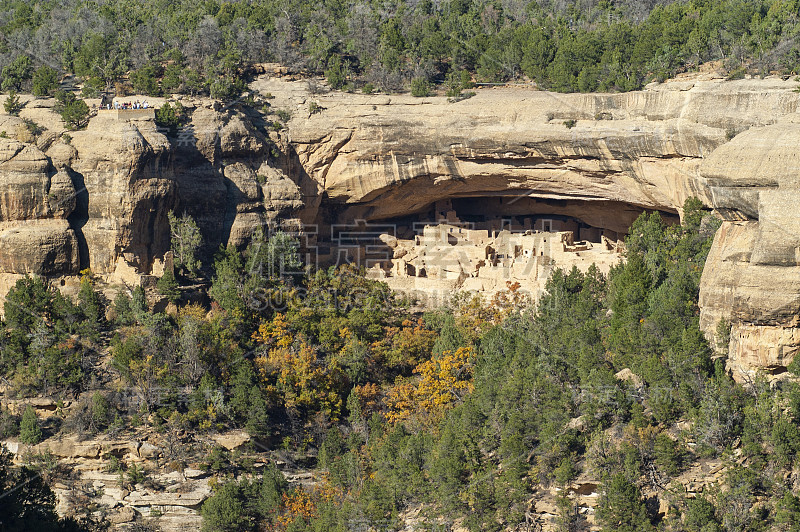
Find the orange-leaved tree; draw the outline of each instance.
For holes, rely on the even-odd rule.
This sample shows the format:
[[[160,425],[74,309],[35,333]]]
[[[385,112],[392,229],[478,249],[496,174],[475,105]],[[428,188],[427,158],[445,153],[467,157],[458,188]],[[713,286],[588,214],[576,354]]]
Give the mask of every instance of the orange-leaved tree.
[[[313,519],[319,515],[320,506],[328,504],[340,506],[345,494],[341,489],[332,485],[327,475],[323,475],[319,482],[309,490],[299,488],[283,493],[280,510],[276,520],[276,525],[274,529],[278,531],[311,529]]]
[[[493,327],[500,324],[512,313],[525,309],[530,303],[529,297],[520,291],[521,284],[509,281],[505,290],[495,293],[488,302],[480,293],[469,293],[457,294],[451,303],[456,324],[460,331],[473,346],[480,337]]]

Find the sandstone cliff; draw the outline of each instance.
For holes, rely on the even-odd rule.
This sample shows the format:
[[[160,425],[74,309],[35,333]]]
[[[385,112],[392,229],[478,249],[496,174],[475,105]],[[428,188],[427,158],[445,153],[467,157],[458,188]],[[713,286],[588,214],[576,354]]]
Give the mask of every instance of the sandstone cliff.
[[[86,267],[113,283],[137,284],[139,275],[148,273],[169,248],[169,227],[166,214],[171,210],[186,211],[197,220],[204,234],[208,255],[227,242],[243,245],[257,227],[284,217],[303,205],[301,192],[280,167],[280,150],[269,150],[275,144],[240,111],[225,109],[216,102],[186,102],[191,118],[170,140],[155,123],[151,113],[96,112],[85,130],[62,135],[57,118],[42,100],[29,102],[30,108],[22,112],[45,130],[32,137],[21,118],[4,116],[0,126],[6,134],[0,141],[0,178],[4,182],[0,202],[0,293],[4,294],[20,274],[31,273],[57,277],[74,275]]]
[[[800,194],[800,159],[796,147],[800,134],[800,124],[795,116],[788,115],[777,124],[754,128],[742,133],[710,155],[701,168],[708,181],[713,204],[726,220],[718,232],[704,273],[700,296],[701,324],[710,334],[721,318],[731,324],[729,363],[736,372],[743,375],[763,367],[781,373],[792,360],[800,347],[800,331],[797,327],[800,314],[800,279],[797,274],[800,257],[800,223],[795,210]]]
[[[270,106],[293,113],[284,132],[272,131],[272,118],[250,107],[184,99],[190,120],[178,134],[167,136],[146,116],[128,118],[113,112],[98,112],[85,130],[64,136],[47,103],[33,102],[22,113],[45,128],[33,136],[20,119],[2,115],[0,146],[0,293],[24,272],[70,277],[86,266],[112,283],[136,283],[138,274],[148,274],[170,246],[166,213],[172,209],[192,214],[205,234],[207,256],[224,243],[244,244],[256,228],[268,223],[313,224],[304,229],[324,240],[331,234],[331,224],[357,220],[384,221],[426,211],[436,201],[455,198],[500,198],[499,204],[576,217],[592,225],[623,232],[644,208],[676,214],[687,196],[696,195],[726,219],[717,236],[701,285],[702,326],[712,336],[721,317],[732,322],[731,365],[741,372],[760,366],[783,369],[800,345],[797,268],[800,229],[791,209],[799,189],[795,147],[798,135],[796,82],[777,79],[727,81],[698,77],[649,86],[646,90],[624,94],[561,95],[521,88],[480,89],[474,97],[450,104],[445,97],[413,98],[405,95],[311,94],[306,83],[263,78],[252,84],[255,94],[271,93]]]
[[[644,207],[677,213],[686,197],[696,195],[725,219],[705,269],[700,296],[702,326],[711,339],[721,318],[731,323],[730,365],[740,377],[758,367],[782,371],[800,347],[800,282],[797,273],[800,251],[800,227],[792,207],[798,201],[798,101],[795,82],[776,79],[728,81],[699,77],[650,86],[645,91],[611,95],[564,95],[511,88],[480,90],[474,98],[450,104],[445,99],[334,94],[310,95],[300,85],[265,79],[253,86],[277,95],[280,104],[294,109],[290,138],[306,171],[322,188],[332,203],[341,204],[337,220],[381,220],[421,210],[433,201],[456,197],[507,197],[513,202],[529,198],[568,200],[559,206],[561,214],[578,215],[588,223],[623,231]],[[312,100],[323,110],[309,115]]]

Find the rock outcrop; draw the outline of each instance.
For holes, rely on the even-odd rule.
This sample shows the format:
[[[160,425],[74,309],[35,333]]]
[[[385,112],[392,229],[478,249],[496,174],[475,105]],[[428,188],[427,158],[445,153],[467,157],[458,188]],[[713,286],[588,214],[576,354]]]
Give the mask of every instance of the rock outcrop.
[[[166,137],[157,131],[154,121],[145,117],[121,120],[111,111],[100,113],[91,120],[86,130],[73,133],[71,143],[76,150],[76,156],[71,168],[78,186],[79,209],[76,213],[75,225],[81,232],[86,244],[81,266],[90,268],[98,274],[111,273],[120,255],[143,271],[148,272],[154,257],[161,256],[169,249],[169,228],[166,214],[176,203],[174,180],[171,175],[170,144]]]
[[[89,500],[111,524],[111,530],[126,530],[122,525],[145,518],[162,530],[175,531],[199,530],[201,525],[200,506],[212,493],[211,483],[212,477],[206,472],[188,467],[174,472],[158,465],[163,458],[163,449],[147,442],[122,440],[101,436],[90,439],[52,437],[35,446],[28,446],[15,441],[0,442],[21,461],[28,455],[47,456],[57,460],[60,467],[71,472],[52,484],[58,503],[57,509],[62,516],[80,513]],[[146,472],[138,482],[131,483],[123,472],[111,470],[109,463],[135,465],[141,472]]]
[[[6,138],[0,138],[0,179],[3,187],[0,191],[0,272],[15,275],[28,273],[42,275],[59,275],[77,273],[78,265],[78,244],[76,236],[66,219],[75,208],[75,188],[68,175],[62,171],[57,172],[46,155],[35,146]]]
[[[291,108],[296,118],[291,122],[291,139],[304,168],[338,207],[336,221],[385,220],[423,210],[433,202],[456,197],[505,197],[508,202],[557,200],[560,212],[618,232],[645,208],[678,213],[687,196],[698,196],[726,220],[717,235],[703,276],[700,299],[702,327],[713,340],[720,319],[730,322],[729,364],[739,378],[758,367],[782,372],[800,348],[800,275],[800,224],[793,208],[799,198],[800,160],[796,147],[800,136],[796,82],[777,79],[728,81],[694,78],[653,85],[640,92],[610,95],[562,95],[511,88],[480,90],[474,98],[450,104],[443,98],[328,94],[311,96],[295,85],[264,79],[253,86],[283,97],[278,103]],[[323,111],[309,115],[306,110],[313,100]]]
[[[505,196],[512,198],[536,198],[599,202],[621,201],[637,209],[648,208],[677,212],[686,197],[694,194],[711,201],[698,167],[704,157],[726,141],[727,119],[717,125],[702,114],[710,96],[741,97],[734,88],[714,82],[693,87],[658,87],[638,93],[614,95],[557,95],[539,91],[515,89],[481,90],[474,98],[451,104],[444,98],[413,98],[409,96],[307,95],[281,88],[281,82],[267,80],[253,86],[288,98],[275,104],[292,106],[295,117],[290,124],[292,143],[307,173],[320,184],[331,202],[346,205],[339,218],[387,219],[421,210],[432,202],[453,197]],[[312,100],[325,109],[306,118],[302,113]],[[753,116],[754,124],[763,119]]]
[[[170,140],[155,123],[153,112],[98,111],[85,129],[62,137],[48,130],[23,142],[9,137],[0,138],[0,177],[4,184],[0,197],[0,298],[19,276],[30,273],[54,277],[73,276],[86,267],[110,282],[136,283],[138,275],[151,273],[155,262],[162,258],[171,245],[167,213],[172,210],[189,213],[201,226],[209,255],[223,244],[245,245],[257,227],[279,222],[303,206],[301,191],[280,167],[280,150],[269,150],[276,142],[252,124],[256,121],[239,111],[222,108],[218,103],[204,102],[187,103],[192,119]],[[4,116],[0,128],[27,132],[21,119]],[[49,109],[36,107],[32,110],[51,113]]]
[[[717,235],[704,271],[700,294],[701,324],[708,333],[715,332],[720,320],[730,325],[729,365],[741,376],[765,368],[777,373],[785,370],[800,348],[800,275],[800,221],[795,210],[800,194],[800,155],[795,148],[800,137],[800,122],[790,115],[785,121],[769,126],[754,128],[742,133],[710,155],[701,168],[709,183],[713,203],[725,220]]]
[[[278,225],[290,219],[304,205],[299,188],[286,172],[286,158],[277,146],[282,141],[275,131],[271,133],[256,125],[264,121],[259,116],[246,114],[199,101],[191,114],[191,122],[183,127],[173,146],[174,159],[172,167],[178,192],[179,208],[194,217],[203,232],[207,253],[213,253],[222,245],[229,243],[242,247],[248,242],[257,228],[269,225]]]
[[[44,100],[23,111],[45,124],[45,132],[34,135],[19,118],[0,116],[0,172],[0,293],[26,272],[67,277],[86,267],[114,282],[150,272],[169,247],[168,211],[175,210],[193,215],[202,229],[208,256],[222,244],[244,245],[260,226],[284,224],[329,240],[333,225],[361,220],[390,223],[397,218],[423,214],[440,200],[491,199],[486,205],[512,214],[519,209],[573,217],[590,225],[622,233],[644,208],[675,216],[688,196],[698,196],[724,218],[705,271],[701,293],[702,325],[711,338],[721,319],[731,322],[730,364],[741,373],[756,367],[785,368],[798,348],[800,225],[791,208],[798,197],[798,156],[794,148],[800,138],[796,81],[776,79],[726,81],[699,76],[649,86],[646,90],[623,94],[556,94],[521,88],[480,89],[474,97],[450,104],[445,97],[414,98],[402,95],[310,94],[306,83],[263,78],[251,84],[255,93],[272,93],[271,107],[292,112],[286,129],[276,133],[272,118],[252,108],[202,100],[184,100],[190,121],[168,138],[147,113],[98,112],[85,131],[70,133],[71,140],[50,124],[53,113]]]

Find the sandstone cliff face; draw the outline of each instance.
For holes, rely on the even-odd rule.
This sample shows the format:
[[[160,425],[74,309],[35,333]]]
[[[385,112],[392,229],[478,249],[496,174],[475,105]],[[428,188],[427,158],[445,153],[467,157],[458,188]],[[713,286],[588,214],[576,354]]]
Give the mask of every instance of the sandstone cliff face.
[[[800,157],[796,148],[800,135],[800,125],[791,114],[777,124],[749,129],[710,155],[701,168],[708,181],[714,205],[726,220],[717,235],[703,275],[700,298],[701,324],[706,331],[714,331],[720,319],[731,323],[729,363],[738,374],[744,375],[760,368],[782,371],[793,359],[800,347],[800,278],[797,267],[800,263],[800,222],[796,210],[800,192]]]
[[[0,137],[0,178],[3,182],[0,202],[0,296],[4,295],[16,279],[27,272],[55,277],[74,275],[85,267],[113,282],[138,283],[138,275],[150,273],[155,260],[162,258],[170,246],[167,213],[172,210],[192,214],[203,231],[209,254],[228,242],[244,246],[255,229],[299,209],[303,204],[299,188],[287,177],[269,148],[273,143],[240,112],[209,102],[201,102],[190,108],[191,120],[171,141],[147,113],[120,114],[100,110],[83,131],[72,132],[68,142],[59,137],[61,131],[47,130],[38,137],[30,136],[21,119],[1,116],[0,128],[14,132],[14,140]],[[51,113],[50,109],[35,107],[30,112]]]
[[[782,82],[720,82],[672,83],[636,93],[613,95],[561,95],[521,89],[480,90],[475,97],[456,103],[448,103],[444,97],[424,98],[330,94],[312,96],[289,84],[266,79],[253,86],[285,97],[276,104],[293,108],[295,119],[290,123],[291,140],[304,167],[331,200],[348,206],[341,216],[379,220],[418,211],[431,202],[450,197],[496,195],[625,202],[633,206],[677,211],[687,196],[696,195],[711,203],[709,190],[699,168],[701,161],[726,141],[733,131],[778,120],[780,113],[794,112],[799,98],[791,91],[793,85]],[[307,109],[310,101],[317,102],[324,110],[309,116]],[[566,120],[576,120],[574,128],[565,127]]]
[[[331,94],[310,96],[299,85],[264,79],[253,86],[283,98],[279,103],[295,111],[290,134],[300,162],[332,202],[342,204],[337,221],[388,219],[422,210],[432,202],[448,198],[504,196],[514,203],[522,199],[567,200],[560,213],[582,218],[585,222],[623,232],[644,207],[677,213],[687,196],[697,196],[727,219],[717,236],[703,276],[701,291],[701,324],[711,339],[721,318],[731,322],[730,365],[739,377],[758,367],[782,371],[800,347],[800,276],[796,275],[800,254],[800,222],[795,213],[800,175],[798,101],[795,82],[774,79],[730,81],[694,79],[650,86],[646,91],[613,95],[561,95],[517,89],[480,90],[474,98],[450,104],[445,99]],[[310,116],[307,109],[312,100],[324,109]]]
[[[480,89],[475,97],[451,104],[444,97],[377,96],[335,93],[310,95],[305,83],[262,78],[252,84],[254,91],[273,93],[272,106],[293,112],[285,132],[268,131],[270,119],[251,109],[205,101],[185,101],[191,122],[170,139],[146,116],[127,118],[112,112],[95,115],[85,131],[72,133],[72,142],[64,142],[45,102],[22,111],[43,122],[48,131],[32,137],[20,119],[0,115],[0,127],[12,138],[0,138],[0,292],[4,293],[16,277],[28,272],[52,276],[73,275],[86,266],[111,281],[136,282],[137,275],[148,272],[169,247],[168,210],[192,214],[203,231],[209,255],[222,244],[244,245],[258,227],[268,224],[314,224],[321,239],[330,234],[329,224],[388,220],[424,211],[437,201],[454,198],[501,198],[500,205],[533,206],[543,211],[578,217],[593,225],[623,232],[643,208],[678,214],[683,201],[692,194],[716,209],[726,220],[718,234],[703,279],[701,298],[703,328],[712,336],[721,317],[732,322],[731,365],[743,372],[754,366],[782,368],[796,351],[800,287],[795,274],[800,254],[800,224],[793,212],[799,182],[797,146],[800,135],[796,82],[775,79],[731,81],[699,78],[673,81],[628,94],[563,95],[518,88]],[[322,111],[309,114],[309,103],[316,102]]]
[[[276,133],[269,134],[255,123],[264,122],[259,115],[247,116],[238,111],[205,102],[191,112],[191,122],[186,125],[173,143],[174,159],[172,165],[177,186],[180,210],[188,213],[195,219],[203,232],[208,256],[222,245],[231,244],[241,247],[245,245],[257,229],[270,225],[279,225],[290,220],[304,204],[299,187],[289,176],[286,168],[285,145]]]
[[[74,186],[65,172],[56,172],[49,160],[37,147],[8,139],[0,139],[0,174],[4,184],[0,192],[0,267],[3,272],[10,274],[25,274],[54,275],[76,273],[78,266],[78,244],[75,234],[65,218],[74,210]]]
[[[77,153],[71,168],[79,185],[78,192],[80,211],[76,213],[76,227],[80,228],[86,243],[82,267],[90,267],[98,274],[111,273],[120,255],[143,271],[147,271],[154,257],[162,255],[169,249],[169,234],[166,214],[175,204],[175,187],[169,162],[170,145],[166,137],[158,132],[152,120],[118,120],[115,115],[102,113],[92,119],[86,130],[73,133],[72,143]]]

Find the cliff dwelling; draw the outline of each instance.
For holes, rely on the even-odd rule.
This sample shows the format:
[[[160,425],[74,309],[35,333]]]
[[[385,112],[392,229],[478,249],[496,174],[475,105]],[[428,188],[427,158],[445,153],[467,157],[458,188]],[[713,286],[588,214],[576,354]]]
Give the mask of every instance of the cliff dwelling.
[[[520,290],[533,300],[537,300],[553,270],[557,268],[568,270],[575,266],[585,272],[594,263],[604,275],[620,261],[623,249],[622,241],[630,226],[644,209],[621,202],[518,196],[479,196],[443,199],[409,215],[381,220],[360,220],[354,223],[332,224],[331,240],[319,246],[322,263],[339,264],[345,261],[365,266],[370,277],[384,281],[395,291],[409,296],[427,306],[442,304],[456,291],[474,291],[492,295],[517,282]],[[680,221],[675,213],[661,212],[667,224]]]

